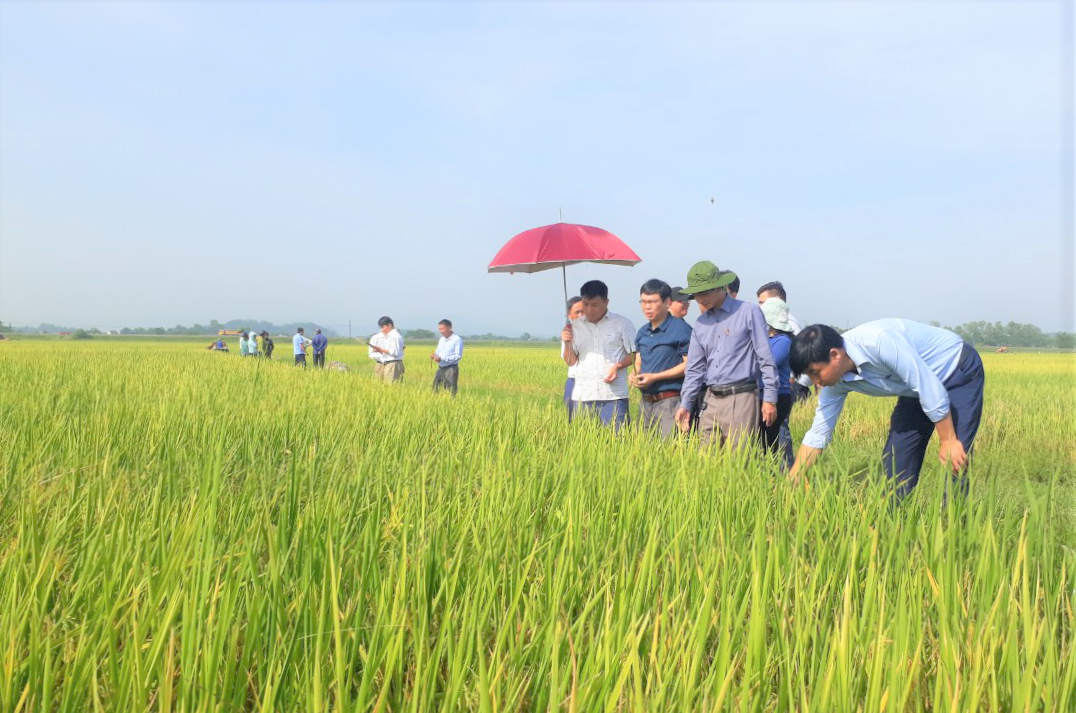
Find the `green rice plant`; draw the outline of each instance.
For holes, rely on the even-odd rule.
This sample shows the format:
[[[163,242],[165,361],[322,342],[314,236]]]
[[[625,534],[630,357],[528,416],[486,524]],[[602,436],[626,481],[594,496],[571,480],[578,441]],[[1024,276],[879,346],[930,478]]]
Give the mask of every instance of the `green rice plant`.
[[[492,345],[467,349],[458,399],[430,393],[432,371],[421,349],[412,348],[403,385],[375,382],[361,345],[334,345],[330,358],[350,363],[352,373],[297,369],[285,361],[250,360],[174,342],[9,342],[0,349],[0,711],[270,711],[1015,710],[1070,711],[1076,708],[1074,533],[1076,414],[1070,355],[987,356],[987,409],[973,467],[971,497],[940,503],[944,474],[930,459],[914,498],[894,508],[884,496],[879,457],[891,402],[853,398],[808,490],[788,484],[766,456],[700,448],[694,438],[667,443],[631,429],[617,436],[587,421],[568,426],[558,394],[565,371],[552,350]],[[800,436],[812,418],[809,404],[793,411],[793,435]]]

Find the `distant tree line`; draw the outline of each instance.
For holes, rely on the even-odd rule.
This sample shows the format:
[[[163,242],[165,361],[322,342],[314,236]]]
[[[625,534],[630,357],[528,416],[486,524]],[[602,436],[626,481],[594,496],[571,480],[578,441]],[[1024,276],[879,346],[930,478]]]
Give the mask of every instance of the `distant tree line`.
[[[1005,346],[1029,348],[1049,348],[1076,349],[1076,333],[1062,332],[1048,334],[1033,324],[975,321],[948,328],[972,344],[984,346]],[[297,322],[278,324],[265,321],[236,319],[224,323],[212,319],[207,325],[196,324],[191,326],[122,328],[118,333],[126,335],[215,335],[221,330],[233,331],[240,330],[267,331],[271,334],[292,334],[300,325],[310,332],[319,327],[327,337],[338,337],[337,332],[313,322]],[[44,323],[36,327],[15,327],[0,321],[0,333],[67,333],[78,334],[80,338],[103,334],[99,329],[73,328]],[[486,333],[473,335],[465,335],[465,339],[477,341],[558,341],[560,336],[536,337],[528,333],[515,337]],[[401,332],[405,338],[414,340],[435,339],[440,335],[429,329],[412,329]],[[937,322],[931,321],[932,326],[942,326]],[[838,328],[839,332],[848,331]]]
[[[1071,349],[1076,348],[1076,333],[1063,332],[1053,333],[1045,333],[1035,325],[1012,322],[1005,324],[998,322],[976,321],[949,328],[970,343],[985,346],[1005,346],[1035,348],[1054,348]]]
[[[297,322],[280,324],[259,320],[247,320],[237,319],[222,323],[217,320],[210,321],[208,325],[196,324],[190,326],[178,325],[169,328],[159,327],[126,327],[119,330],[120,335],[217,335],[220,330],[233,331],[242,330],[267,331],[271,334],[292,334],[300,325],[310,332],[320,327],[326,336],[335,337],[339,335],[333,330],[313,322]],[[22,327],[14,328],[0,322],[0,332],[7,331],[30,334],[69,332],[73,334],[99,335],[104,333],[98,328],[89,329],[65,327],[47,323],[43,323],[36,327]]]
[[[491,333],[468,335],[462,335],[465,340],[482,341],[519,341],[523,342],[540,341],[559,341],[559,335],[545,338],[539,337],[535,337],[525,331],[520,337],[513,337]],[[425,329],[412,329],[408,330],[402,330],[401,333],[405,339],[420,340],[426,340],[439,338],[439,334],[431,330]]]

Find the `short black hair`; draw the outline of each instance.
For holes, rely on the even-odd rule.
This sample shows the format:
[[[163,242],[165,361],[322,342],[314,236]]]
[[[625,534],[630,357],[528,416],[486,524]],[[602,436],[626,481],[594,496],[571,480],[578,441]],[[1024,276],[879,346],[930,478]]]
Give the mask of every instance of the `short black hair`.
[[[819,324],[806,327],[794,337],[791,347],[789,361],[792,372],[797,376],[803,374],[811,363],[830,362],[830,350],[836,348],[844,348],[844,341],[840,334],[830,326]]]
[[[566,304],[566,313],[570,313],[574,305],[582,301],[582,298],[579,296],[574,296],[568,300]]]
[[[450,320],[446,319],[441,319],[438,324],[446,326],[450,328],[452,327],[452,323]]]
[[[583,284],[580,290],[580,295],[582,299],[591,299],[595,298],[608,299],[608,289],[605,283],[599,280],[592,280]]]
[[[640,294],[659,295],[662,300],[671,299],[671,287],[664,281],[655,278],[647,281],[640,287]]]
[[[297,333],[303,333],[304,331],[303,327],[298,327],[297,329]]]
[[[395,326],[393,320],[387,316],[382,316],[378,321],[378,326],[383,327],[387,325]]]
[[[783,284],[779,281],[773,281],[765,284],[757,289],[756,296],[760,296],[766,292],[773,292],[777,294],[780,299],[787,302],[787,295]]]
[[[741,283],[739,277],[737,276],[728,284],[727,289],[730,292],[738,293],[740,289]]]

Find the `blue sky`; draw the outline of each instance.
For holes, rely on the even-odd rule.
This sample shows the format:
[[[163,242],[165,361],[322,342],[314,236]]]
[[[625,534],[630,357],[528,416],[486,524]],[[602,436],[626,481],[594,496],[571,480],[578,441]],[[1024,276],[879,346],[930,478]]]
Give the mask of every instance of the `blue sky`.
[[[520,231],[558,219],[600,226],[621,236],[644,260],[635,268],[569,267],[569,288],[596,277],[609,283],[613,309],[639,322],[638,286],[651,276],[682,283],[690,264],[706,258],[740,273],[746,297],[761,283],[781,278],[798,317],[843,326],[894,315],[953,324],[980,319],[1031,322],[1049,331],[1072,328],[1072,284],[1063,284],[1061,217],[1061,5],[1053,2],[923,2],[524,3],[226,2],[0,2],[0,319],[22,325],[45,321],[75,326],[168,325],[222,319],[314,320],[363,333],[387,313],[403,328],[430,327],[447,315],[462,333],[554,334],[560,319],[560,274],[488,275],[484,268],[503,243]]]

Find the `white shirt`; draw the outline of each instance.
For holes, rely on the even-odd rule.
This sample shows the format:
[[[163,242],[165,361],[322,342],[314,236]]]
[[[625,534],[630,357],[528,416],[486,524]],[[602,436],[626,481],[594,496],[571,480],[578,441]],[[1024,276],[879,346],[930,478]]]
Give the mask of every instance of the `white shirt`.
[[[637,331],[629,319],[613,313],[609,312],[596,324],[588,321],[585,317],[572,321],[574,337],[572,347],[578,356],[572,400],[584,402],[589,401],[608,401],[628,398],[627,369],[619,369],[613,382],[609,384],[603,382],[610,369],[636,350],[635,341]]]
[[[388,354],[377,352],[372,349],[368,351],[369,357],[380,363],[385,363],[402,360],[404,356],[404,343],[402,335],[394,328],[387,334],[379,332],[372,336],[369,342],[370,345],[382,348],[388,350]]]

